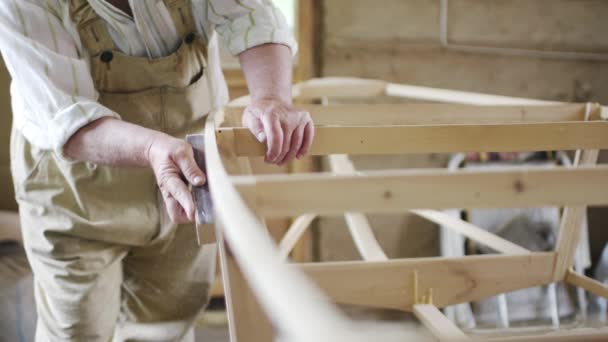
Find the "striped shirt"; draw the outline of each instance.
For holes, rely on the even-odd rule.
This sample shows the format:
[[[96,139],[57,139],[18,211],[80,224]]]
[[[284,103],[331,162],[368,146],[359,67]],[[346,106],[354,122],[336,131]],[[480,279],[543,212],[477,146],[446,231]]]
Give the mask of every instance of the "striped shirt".
[[[11,91],[14,125],[33,145],[43,149],[51,149],[61,153],[64,143],[81,127],[104,116],[121,117],[96,101],[98,97],[90,72],[87,53],[83,48],[76,28],[69,15],[68,0],[2,0],[0,6],[0,50],[12,78]],[[289,46],[295,55],[296,45],[293,36],[283,16],[270,0],[191,0],[197,31],[213,43],[213,32],[219,33],[228,51],[236,55],[252,47],[267,43],[277,43]],[[156,58],[169,55],[178,47],[180,40],[170,15],[162,0],[129,0],[133,14],[132,18],[105,0],[89,0],[90,5],[104,21],[117,49],[129,55]]]

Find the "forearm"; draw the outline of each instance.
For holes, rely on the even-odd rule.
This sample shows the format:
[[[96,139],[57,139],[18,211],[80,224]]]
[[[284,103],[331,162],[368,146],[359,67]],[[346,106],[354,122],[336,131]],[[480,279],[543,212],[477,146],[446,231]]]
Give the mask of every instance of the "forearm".
[[[291,51],[287,46],[279,44],[265,44],[250,49],[243,52],[239,55],[241,66],[246,79],[251,96],[253,101],[268,99],[277,99],[286,104],[292,104],[292,98],[291,88],[292,78],[292,62]]]
[[[69,158],[78,161],[89,161],[94,163],[120,167],[144,167],[149,165],[148,158],[149,149],[153,141],[163,135],[162,133],[120,120],[112,118],[102,118],[91,123],[77,131],[68,141],[64,146],[63,150],[65,155]]]

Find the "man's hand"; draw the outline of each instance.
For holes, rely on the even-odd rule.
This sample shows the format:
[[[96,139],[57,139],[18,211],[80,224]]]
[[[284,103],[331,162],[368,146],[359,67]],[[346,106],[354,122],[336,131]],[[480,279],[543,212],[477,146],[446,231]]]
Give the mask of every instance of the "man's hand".
[[[266,143],[267,149],[265,157],[265,162],[282,165],[296,158],[299,159],[308,152],[314,137],[314,126],[310,115],[307,111],[296,108],[290,104],[288,104],[276,99],[264,99],[253,101],[245,110],[242,119],[243,125],[249,129],[260,142]]]
[[[188,187],[187,183],[198,186],[203,185],[206,180],[205,176],[196,163],[194,157],[192,147],[184,141],[167,135],[159,135],[150,145],[147,156],[149,163],[153,170],[170,218],[174,223],[186,223],[194,221],[195,207],[193,199]]]

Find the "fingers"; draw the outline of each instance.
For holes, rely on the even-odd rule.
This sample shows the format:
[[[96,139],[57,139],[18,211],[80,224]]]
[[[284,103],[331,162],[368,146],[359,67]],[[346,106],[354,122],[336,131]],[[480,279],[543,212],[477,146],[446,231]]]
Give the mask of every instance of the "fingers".
[[[264,131],[264,127],[260,119],[260,115],[255,115],[255,113],[248,113],[249,115],[243,115],[243,125],[251,131],[252,133],[260,143],[264,143],[266,140],[266,135]],[[254,111],[248,108],[247,111]]]
[[[181,206],[171,195],[166,195],[168,196],[163,195],[166,208],[168,215],[172,222],[179,224],[189,223],[190,222],[186,214]]]
[[[315,131],[313,122],[310,119],[306,124],[304,130],[303,140],[300,148],[298,152],[296,158],[300,159],[306,154],[309,152],[311,146],[314,139]]]
[[[167,179],[165,189],[167,195],[163,195],[168,206],[169,204],[173,205],[170,200],[172,199],[178,203],[179,208],[171,208],[167,207],[170,217],[172,214],[179,218],[179,209],[182,210],[186,220],[185,222],[177,222],[180,223],[190,222],[194,220],[194,216],[195,208],[191,193],[185,183],[177,176]]]
[[[284,156],[280,161],[279,164],[282,165],[288,162],[294,158],[299,152],[301,148],[303,141],[304,137],[305,125],[299,125],[293,132],[289,144],[284,145],[284,150],[288,152]]]
[[[181,172],[189,183],[196,186],[201,186],[206,182],[206,178],[202,170],[198,166],[194,158],[193,151],[190,146],[185,146],[176,152],[174,157],[175,161]]]
[[[284,138],[284,133],[279,120],[276,116],[267,115],[263,115],[261,119],[265,134],[266,134],[267,152],[265,158],[265,162],[275,163],[280,155],[282,150]]]
[[[294,129],[289,126],[289,123],[284,123],[280,126],[282,126],[283,132],[283,137],[284,137],[281,150],[278,157],[275,159],[274,163],[278,165],[282,165],[284,160],[286,156],[289,152],[291,147],[292,137],[294,133]]]

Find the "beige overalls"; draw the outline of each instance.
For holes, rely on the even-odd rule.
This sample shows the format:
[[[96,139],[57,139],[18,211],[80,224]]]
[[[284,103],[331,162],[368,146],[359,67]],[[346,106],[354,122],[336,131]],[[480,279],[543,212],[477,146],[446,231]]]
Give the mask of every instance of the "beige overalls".
[[[198,247],[193,225],[174,226],[168,218],[151,169],[115,168],[84,162],[68,162],[50,150],[41,150],[30,144],[17,130],[13,129],[11,145],[12,172],[19,205],[26,251],[34,273],[38,319],[36,341],[176,341],[192,339],[191,327],[194,319],[208,301],[209,290],[215,270],[215,244]],[[189,0],[164,0],[183,41],[174,54],[153,60],[125,55],[116,49],[103,21],[84,0],[70,0],[70,14],[79,32],[82,44],[89,55],[91,72],[101,103],[121,115],[123,120],[180,137],[192,132],[201,132],[207,114],[216,106],[223,105],[227,99],[225,85],[219,66],[216,38],[206,42],[197,34]]]

